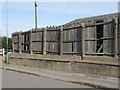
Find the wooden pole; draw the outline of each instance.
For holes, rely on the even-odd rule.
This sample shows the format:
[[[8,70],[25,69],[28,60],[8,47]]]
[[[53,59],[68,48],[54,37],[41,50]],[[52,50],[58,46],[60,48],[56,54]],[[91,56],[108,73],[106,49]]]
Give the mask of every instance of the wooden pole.
[[[82,59],[83,61],[83,57],[85,56],[85,32],[86,30],[85,23],[82,23]]]
[[[47,54],[46,53],[46,32],[47,28],[45,28],[43,32],[43,55]]]
[[[117,53],[118,55],[118,34],[117,36],[118,32],[118,17],[116,17],[115,20],[115,25],[114,38],[114,57],[117,58],[118,57]]]
[[[60,31],[60,55],[64,54],[63,53],[63,26],[61,26]]]

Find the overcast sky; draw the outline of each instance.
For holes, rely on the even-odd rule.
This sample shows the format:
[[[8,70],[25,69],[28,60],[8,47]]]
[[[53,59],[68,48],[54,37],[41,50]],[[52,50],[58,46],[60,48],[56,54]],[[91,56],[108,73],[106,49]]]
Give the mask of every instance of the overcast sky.
[[[38,27],[43,27],[57,25],[61,25],[73,20],[85,17],[95,16],[100,15],[112,13],[114,13],[118,12],[118,3],[116,2],[39,2],[37,3],[38,5]],[[8,24],[9,38],[11,35],[11,33],[18,31],[24,31],[29,30],[32,28],[34,28],[34,2],[8,2]],[[1,12],[0,13],[0,17],[2,17],[2,19],[0,22],[0,30],[2,30],[0,34],[2,36],[6,36],[6,4],[4,3],[0,3],[0,11],[3,11]]]

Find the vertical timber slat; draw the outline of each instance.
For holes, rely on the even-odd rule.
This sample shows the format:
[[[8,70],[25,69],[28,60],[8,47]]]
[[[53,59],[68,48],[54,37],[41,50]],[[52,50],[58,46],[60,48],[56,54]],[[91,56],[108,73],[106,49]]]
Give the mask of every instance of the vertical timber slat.
[[[108,53],[109,46],[108,45],[108,40],[103,40],[103,51],[104,55],[106,53]],[[104,27],[103,33],[103,37],[108,37],[109,33],[109,26],[108,28],[109,24],[105,24]],[[105,19],[104,22],[107,22],[108,20],[109,19]]]

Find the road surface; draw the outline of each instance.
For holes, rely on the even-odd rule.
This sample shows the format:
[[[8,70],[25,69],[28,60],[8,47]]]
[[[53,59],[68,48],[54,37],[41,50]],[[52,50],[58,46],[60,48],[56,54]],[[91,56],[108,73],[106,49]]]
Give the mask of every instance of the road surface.
[[[15,72],[11,71],[3,70],[3,74],[2,77],[3,75],[2,87],[5,88],[88,88],[88,87],[80,85],[70,83],[56,80],[49,79],[36,76],[22,73]]]

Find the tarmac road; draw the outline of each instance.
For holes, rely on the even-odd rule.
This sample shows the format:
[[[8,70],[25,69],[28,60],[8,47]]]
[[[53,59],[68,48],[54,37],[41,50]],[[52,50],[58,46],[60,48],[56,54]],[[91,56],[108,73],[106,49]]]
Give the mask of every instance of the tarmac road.
[[[3,70],[2,73],[3,78],[2,79],[2,88],[89,88],[81,85],[79,85],[70,83],[56,80],[48,79],[49,78],[44,78],[32,75],[21,73],[11,71]]]

